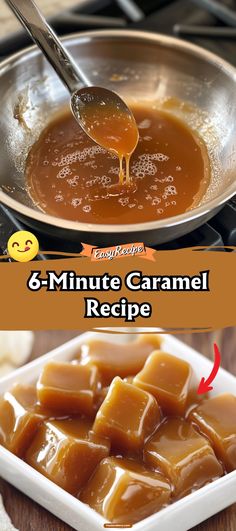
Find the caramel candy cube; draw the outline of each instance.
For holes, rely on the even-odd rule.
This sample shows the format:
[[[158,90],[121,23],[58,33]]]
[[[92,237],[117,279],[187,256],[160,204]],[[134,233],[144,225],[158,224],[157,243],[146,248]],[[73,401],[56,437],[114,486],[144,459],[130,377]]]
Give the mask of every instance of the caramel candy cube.
[[[0,400],[0,443],[14,454],[20,457],[23,457],[34,436],[39,425],[43,420],[42,416],[30,410],[34,406],[36,393],[34,386],[22,386],[18,385],[9,392],[6,392]]]
[[[208,437],[214,449],[217,456],[223,463],[228,472],[232,471],[236,469],[236,397],[230,394],[223,394],[218,396],[205,400],[189,414],[189,420],[196,424],[202,433]]]
[[[98,372],[96,366],[82,366],[75,364],[64,362],[50,362],[45,365],[43,369],[37,385],[37,390],[38,398],[40,405],[65,414],[82,414],[90,416],[94,414],[94,403],[99,381]]]
[[[160,422],[160,411],[157,403],[153,396],[146,392],[130,384],[123,381],[118,377],[113,380],[108,393],[96,415],[93,428],[94,432],[102,436],[110,438],[113,446],[118,450],[138,452],[142,447],[147,437],[152,434],[154,430]]]
[[[156,398],[164,413],[168,415],[178,415],[183,416],[188,405],[190,396],[192,397],[194,390],[195,378],[191,366],[186,362],[172,355],[160,351],[156,351],[149,356],[142,370],[135,376],[133,383],[137,386],[152,394]]]
[[[141,464],[131,460],[120,458],[108,457],[101,462],[94,474],[82,492],[80,498],[83,502],[89,505],[103,516],[108,521],[120,524],[133,524],[158,511],[162,508],[167,505],[170,499],[171,488],[167,480],[159,473],[148,470]]]
[[[40,426],[34,439],[26,454],[26,459],[27,463],[58,485],[70,493],[76,495],[88,480],[96,467],[102,459],[109,455],[110,445],[109,441],[97,436],[91,432],[91,422],[87,419],[73,418],[59,421],[45,422]]]
[[[206,438],[202,437],[192,426],[192,425],[183,419],[170,417],[163,422],[145,446],[144,451],[144,457],[145,463],[154,468],[160,469],[171,482],[174,487],[174,495],[179,498],[199,488],[223,475],[223,470]]]
[[[103,386],[109,385],[115,376],[119,376],[122,378],[134,375],[141,370],[147,358],[152,351],[160,348],[161,340],[159,336],[154,334],[143,334],[138,336],[137,340],[126,344],[120,344],[97,340],[91,340],[89,341],[81,347],[81,362],[83,365],[90,364],[96,365],[101,375]]]

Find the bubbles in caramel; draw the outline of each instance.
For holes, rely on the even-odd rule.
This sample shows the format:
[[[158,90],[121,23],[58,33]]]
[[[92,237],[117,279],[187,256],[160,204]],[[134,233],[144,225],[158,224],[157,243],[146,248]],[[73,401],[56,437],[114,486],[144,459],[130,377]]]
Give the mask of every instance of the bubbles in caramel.
[[[47,213],[66,219],[87,223],[104,224],[128,224],[159,220],[180,214],[198,205],[208,187],[210,180],[210,167],[206,148],[202,140],[182,122],[168,112],[156,109],[146,103],[132,108],[138,127],[139,137],[137,146],[131,157],[130,146],[136,140],[124,134],[122,143],[122,119],[118,127],[114,121],[113,128],[109,122],[109,133],[106,144],[107,150],[101,147],[88,137],[69,112],[60,115],[47,126],[29,152],[25,173],[29,193],[37,206]],[[121,162],[121,153],[129,153],[128,158],[130,179],[119,186],[119,177],[123,182],[123,167],[119,165],[118,154]],[[96,128],[97,141],[107,137],[95,124],[90,125]],[[119,148],[116,155],[114,145],[119,137]],[[108,151],[109,142],[113,151]]]
[[[102,515],[106,522],[131,525],[162,509],[176,500],[210,483],[236,468],[236,397],[228,394],[201,399],[196,393],[196,377],[189,363],[161,350],[161,339],[156,335],[143,334],[127,343],[121,344],[95,339],[86,340],[72,359],[65,362],[50,361],[45,364],[37,382],[30,385],[17,384],[0,399],[0,444],[23,459],[36,470]]]

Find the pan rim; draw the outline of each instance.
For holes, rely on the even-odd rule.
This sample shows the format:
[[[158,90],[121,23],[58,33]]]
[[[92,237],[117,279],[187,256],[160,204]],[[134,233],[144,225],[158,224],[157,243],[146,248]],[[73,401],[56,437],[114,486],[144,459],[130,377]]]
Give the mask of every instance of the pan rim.
[[[117,234],[115,233],[142,232],[175,227],[181,224],[196,220],[212,212],[216,209],[220,209],[236,192],[236,179],[226,190],[217,197],[193,209],[181,214],[159,220],[130,224],[106,224],[88,223],[69,220],[48,214],[25,205],[17,200],[9,196],[0,187],[0,201],[6,206],[15,211],[15,213],[42,223],[48,225],[67,230],[78,232],[101,233],[103,232]],[[225,60],[213,53],[201,47],[183,40],[157,33],[136,30],[116,29],[111,30],[98,30],[72,33],[61,38],[65,43],[72,44],[76,41],[91,40],[95,38],[104,38],[108,37],[137,39],[145,41],[156,42],[166,47],[173,47],[196,56],[213,64],[223,71],[236,82],[236,68]],[[42,53],[35,44],[12,55],[0,64],[0,75],[10,68],[12,64],[21,59],[25,59],[30,55],[37,55]]]

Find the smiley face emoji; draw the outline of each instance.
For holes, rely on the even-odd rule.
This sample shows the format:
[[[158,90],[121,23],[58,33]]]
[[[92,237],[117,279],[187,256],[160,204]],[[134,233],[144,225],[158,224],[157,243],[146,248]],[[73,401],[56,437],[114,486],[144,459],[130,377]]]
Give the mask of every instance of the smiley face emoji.
[[[17,231],[9,238],[7,246],[8,252],[11,258],[12,258],[16,261],[23,262],[27,262],[31,260],[38,254],[39,248],[39,244],[37,239],[33,233],[26,231]]]

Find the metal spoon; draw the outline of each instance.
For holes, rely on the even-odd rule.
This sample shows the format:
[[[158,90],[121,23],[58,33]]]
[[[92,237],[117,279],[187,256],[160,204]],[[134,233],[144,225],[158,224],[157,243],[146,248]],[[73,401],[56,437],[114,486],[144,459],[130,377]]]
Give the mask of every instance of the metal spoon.
[[[87,76],[66,50],[33,1],[34,0],[6,0],[6,2],[24,27],[25,27],[34,41],[42,51],[70,93],[71,97],[70,101],[72,113],[83,129],[92,139],[103,147],[109,150],[109,142],[106,135],[97,134],[97,128],[91,127],[95,121],[99,123],[98,117],[99,109],[102,111],[102,119],[106,118],[106,110],[108,120],[113,114],[113,131],[116,131],[116,125],[121,123],[121,119],[126,120],[129,125],[127,133],[123,127],[123,144],[129,135],[128,151],[122,153],[122,156],[130,156],[137,144],[139,134],[135,120],[131,111],[122,99],[113,91],[99,87],[91,87]],[[121,153],[120,149],[115,149],[115,141],[111,139],[110,150],[116,153],[120,157]],[[130,146],[130,138],[133,137],[133,145]],[[78,88],[82,84],[85,88]],[[132,127],[132,133],[130,137],[131,129]]]

